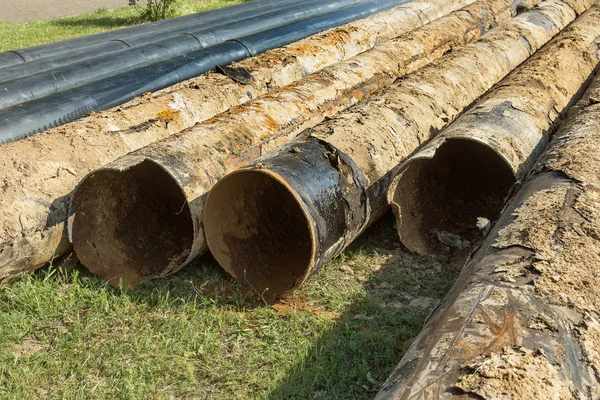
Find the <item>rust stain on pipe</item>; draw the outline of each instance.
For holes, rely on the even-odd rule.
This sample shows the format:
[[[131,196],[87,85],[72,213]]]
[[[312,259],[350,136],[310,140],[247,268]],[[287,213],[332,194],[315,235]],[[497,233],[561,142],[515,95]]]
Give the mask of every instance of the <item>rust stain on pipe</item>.
[[[194,225],[193,244],[184,265],[206,250],[202,219],[205,196],[215,183],[224,175],[269,149],[291,140],[300,132],[321,122],[324,118],[350,106],[369,94],[390,84],[397,78],[440,56],[449,49],[463,45],[500,21],[510,18],[512,2],[505,0],[488,0],[471,5],[464,11],[459,11],[414,31],[296,82],[231,110],[183,132],[166,141],[149,146],[119,160],[103,169],[122,171],[137,168],[142,161],[147,159],[161,166],[176,180],[185,193]],[[78,188],[73,200],[74,215],[71,233],[75,249],[82,263],[92,271],[100,273],[102,277],[113,277],[102,272],[105,265],[118,263],[120,268],[138,269],[131,255],[111,251],[112,247],[122,249],[130,247],[115,237],[113,245],[98,253],[91,243],[95,243],[88,234],[80,235],[78,229],[94,220],[91,213],[89,218],[86,210],[100,207],[79,201],[77,193],[89,190],[98,194],[86,198],[96,198],[98,203],[113,204],[102,199],[112,194],[87,185],[87,177]],[[137,279],[125,282],[132,285],[152,276],[162,276],[175,270],[168,268],[154,270],[153,275],[139,274]],[[110,235],[113,227],[99,223],[90,233],[95,232],[97,236]],[[91,174],[89,180],[104,172],[100,170]],[[113,196],[121,196],[117,189]],[[133,224],[130,229],[139,229]],[[111,253],[116,258],[108,258]]]
[[[493,221],[497,218],[512,185],[521,180],[545,147],[562,116],[581,95],[588,82],[597,70],[600,59],[600,9],[596,7],[586,13],[576,22],[495,87],[439,135],[405,162],[390,187],[389,200],[396,216],[398,232],[401,240],[408,249],[419,254],[441,254],[452,251],[436,237],[441,232],[451,232],[475,245],[483,235],[476,225],[478,217]]]
[[[387,209],[387,189],[396,167],[425,141],[433,137],[475,100],[515,68],[595,2],[561,1],[551,0],[506,22],[482,36],[479,40],[463,47],[405,77],[371,98],[305,132],[302,137],[265,155],[232,176],[239,180],[241,175],[255,176],[256,172],[276,174],[300,201],[295,209],[307,215],[316,235],[315,256],[288,280],[271,273],[271,282],[252,277],[262,275],[263,250],[269,254],[273,251],[262,237],[287,236],[285,229],[275,232],[255,231],[251,249],[224,239],[242,229],[250,229],[253,225],[243,218],[245,210],[233,201],[227,201],[220,191],[225,190],[250,202],[255,193],[262,197],[261,187],[267,183],[259,182],[251,190],[234,192],[227,176],[213,188],[207,199],[204,224],[209,247],[219,263],[236,278],[250,282],[261,294],[268,289],[271,297],[294,290],[313,273],[338,254]],[[285,271],[288,259],[281,255],[280,268]],[[238,220],[219,218],[231,214],[239,214]],[[298,242],[309,243],[309,238],[295,237]]]
[[[395,399],[478,398],[485,399],[507,398],[516,399],[600,399],[600,355],[600,293],[597,285],[600,241],[600,166],[597,155],[600,150],[600,78],[599,74],[580,102],[576,104],[548,147],[509,202],[493,229],[480,248],[468,260],[457,282],[442,304],[430,318],[376,398],[380,400]],[[497,325],[508,316],[514,320],[513,338],[498,346],[498,329],[491,329],[490,324]]]
[[[412,2],[376,15],[318,34],[285,47],[273,50],[232,65],[249,71],[255,79],[250,85],[241,85],[219,73],[209,73],[152,94],[140,97],[113,109],[97,113],[30,138],[0,147],[0,270],[0,278],[39,267],[49,260],[70,250],[65,225],[70,194],[76,185],[87,173],[151,143],[168,137],[182,130],[275,89],[285,86],[312,73],[358,54],[471,3],[473,0],[433,0]],[[178,117],[169,119],[161,118],[165,110]]]

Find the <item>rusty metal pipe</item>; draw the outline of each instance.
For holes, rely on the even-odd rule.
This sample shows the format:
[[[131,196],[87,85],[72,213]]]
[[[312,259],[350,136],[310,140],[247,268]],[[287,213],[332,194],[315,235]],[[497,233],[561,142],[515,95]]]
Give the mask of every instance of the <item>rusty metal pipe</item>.
[[[597,155],[600,151],[600,74],[580,101],[573,109],[519,190],[515,193],[479,250],[472,254],[452,290],[430,318],[377,396],[377,400],[450,398],[573,399],[596,399],[600,397],[599,369],[600,327],[600,287],[597,283],[600,260],[600,166]]]
[[[471,0],[426,0],[410,2],[390,10],[319,34],[232,65],[250,73],[255,80],[247,84],[241,84],[222,74],[209,73],[152,94],[135,99],[116,108],[88,116],[66,125],[51,129],[40,135],[0,146],[0,216],[0,278],[39,267],[49,260],[71,250],[65,228],[71,191],[87,173],[122,156],[173,134],[268,92],[287,85],[321,69],[347,59],[472,2]]]
[[[207,249],[202,226],[202,212],[205,195],[219,178],[269,149],[291,140],[302,130],[315,125],[373,92],[390,84],[398,77],[414,70],[456,46],[463,45],[496,24],[498,20],[506,20],[512,15],[511,6],[518,4],[503,0],[485,0],[396,39],[299,81],[186,131],[174,138],[140,150],[92,174],[81,183],[73,198],[73,220],[71,232],[75,250],[83,264],[98,275],[114,283],[120,279],[131,285],[152,276],[160,276],[173,272]],[[139,236],[156,236],[150,233],[154,229],[162,232],[162,219],[157,215],[157,225],[143,227],[117,219],[107,224],[108,217],[96,219],[98,215],[132,215],[141,210],[132,203],[130,211],[120,206],[128,201],[115,201],[131,188],[131,183],[125,178],[135,170],[145,168],[149,162],[161,166],[168,176],[175,178],[186,196],[173,201],[171,207],[183,210],[193,222],[194,229],[181,230],[179,242],[192,243],[186,253],[169,245],[163,252],[173,261],[148,259],[147,253],[137,241],[113,233],[116,226],[133,233],[140,229]],[[140,189],[139,203],[152,198],[151,193],[161,190],[151,185],[146,185]],[[153,264],[153,269],[142,271],[139,266]],[[153,202],[151,207],[158,210],[163,207]],[[99,239],[104,241],[100,251],[98,245]],[[125,179],[119,183],[118,172]],[[120,190],[121,183],[128,187]]]
[[[543,150],[561,117],[581,95],[582,90],[597,70],[600,57],[600,9],[595,7],[509,75],[440,134],[406,161],[391,184],[389,195],[389,201],[395,213],[400,240],[410,250],[419,254],[444,254],[478,242],[482,236],[477,224],[478,219],[496,220],[513,183],[520,181]],[[449,234],[456,239],[449,241],[442,236]]]
[[[211,252],[222,266],[240,281],[247,282],[266,297],[274,297],[292,291],[311,275],[338,254],[387,209],[386,193],[394,170],[401,161],[455,118],[469,105],[503,78],[585,10],[592,6],[593,1],[560,1],[552,0],[518,16],[485,34],[477,41],[465,46],[405,77],[378,95],[305,132],[302,138],[260,158],[248,166],[227,176],[214,186],[206,201],[204,227]],[[295,246],[305,249],[302,254],[311,256],[298,263],[284,252]],[[287,200],[277,209],[278,193]],[[237,190],[230,180],[244,184]],[[298,203],[294,207],[287,205],[293,199]],[[285,240],[287,244],[278,249],[278,243]]]
[[[472,0],[425,0],[410,2],[390,10],[353,22],[235,64],[231,67],[248,71],[254,78],[249,84],[241,84],[222,74],[209,73],[149,95],[140,97],[118,107],[91,115],[63,126],[51,129],[40,135],[0,146],[0,278],[39,267],[52,258],[66,253],[70,248],[65,227],[71,191],[87,173],[124,155],[210,118],[215,115],[298,80],[304,76],[349,58],[472,2]]]

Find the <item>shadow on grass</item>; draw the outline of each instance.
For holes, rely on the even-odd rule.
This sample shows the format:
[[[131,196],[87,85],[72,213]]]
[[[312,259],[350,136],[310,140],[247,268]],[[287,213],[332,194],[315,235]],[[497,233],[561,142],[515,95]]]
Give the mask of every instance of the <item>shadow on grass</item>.
[[[94,16],[89,18],[63,18],[49,21],[49,25],[64,28],[119,28],[137,24],[138,22],[135,16],[121,17],[108,16],[103,17]]]
[[[369,399],[373,397],[399,361],[413,338],[419,333],[426,319],[448,291],[460,272],[452,265],[439,262],[430,258],[411,255],[402,250],[397,242],[391,214],[372,228],[345,252],[350,258],[359,252],[368,258],[377,258],[377,254],[384,255],[384,264],[364,266],[372,272],[364,283],[364,290],[346,307],[330,330],[321,336],[308,353],[294,362],[288,370],[286,375],[270,393],[268,399]],[[339,268],[346,269],[342,260],[337,263]],[[354,262],[355,274],[361,269]]]
[[[318,273],[290,298],[281,302],[293,305],[286,312],[268,307],[254,291],[233,280],[209,257],[203,257],[174,276],[145,282],[133,290],[114,289],[80,269],[75,273],[68,273],[64,280],[68,287],[69,275],[79,274],[78,280],[89,296],[102,297],[104,293],[115,299],[112,303],[141,304],[139,312],[170,316],[170,325],[179,319],[187,319],[213,326],[195,328],[205,329],[210,337],[214,336],[217,350],[200,361],[193,356],[182,356],[185,361],[197,366],[193,374],[193,385],[184,390],[177,387],[185,383],[168,382],[175,390],[190,395],[212,393],[208,398],[244,398],[253,393],[252,398],[282,399],[371,399],[403,355],[406,341],[417,335],[429,314],[450,288],[458,274],[457,268],[434,259],[407,254],[398,245],[392,216],[388,214],[339,257]],[[155,330],[156,339],[168,342],[180,334],[177,327],[161,323]],[[127,329],[127,325],[121,322],[130,306],[124,306],[112,329]],[[195,343],[186,339],[180,345],[180,354],[188,354]],[[102,309],[94,299],[93,312],[87,318],[97,318]],[[45,270],[35,273],[43,280],[49,272]],[[133,324],[142,324],[144,319],[139,315]],[[63,284],[58,284],[58,291],[62,291]],[[80,304],[76,309],[88,307]]]

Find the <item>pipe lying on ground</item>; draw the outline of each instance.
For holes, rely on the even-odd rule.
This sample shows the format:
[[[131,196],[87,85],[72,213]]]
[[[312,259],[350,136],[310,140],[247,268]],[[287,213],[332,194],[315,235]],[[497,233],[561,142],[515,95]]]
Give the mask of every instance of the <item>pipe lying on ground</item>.
[[[501,0],[479,2],[403,36],[322,71],[181,133],[172,139],[146,147],[92,173],[82,181],[73,194],[70,232],[79,260],[91,271],[111,283],[134,286],[142,280],[175,272],[207,249],[201,221],[204,198],[214,182],[243,163],[280,143],[289,141],[298,133],[347,107],[373,92],[392,83],[399,76],[408,73],[457,46],[463,45],[497,22],[512,17],[509,7],[517,4]],[[156,183],[158,175],[164,188]],[[142,226],[138,222],[140,218],[146,221]]]
[[[311,0],[266,0],[249,2],[239,6],[227,7],[228,12],[224,13],[224,9],[218,9],[219,13],[211,11],[168,20],[170,24],[159,25],[152,23],[108,32],[97,38],[93,35],[26,49],[12,51],[0,54],[0,82],[50,69],[68,65],[82,60],[104,56],[109,53],[116,55],[118,51],[165,41],[186,33],[200,30],[204,31],[225,24],[243,20],[301,4],[310,3]],[[15,65],[2,66],[4,61],[8,65],[15,56],[18,61]],[[33,59],[27,56],[31,52],[40,58]],[[185,37],[179,37],[178,40],[185,40]],[[48,47],[52,47],[53,51],[49,51]],[[21,58],[18,53],[24,53]],[[75,40],[78,44],[70,43]]]
[[[251,15],[257,11],[262,12],[270,7],[284,3],[290,3],[290,0],[255,0],[250,2],[171,19],[163,20],[105,32],[60,41],[16,50],[12,50],[0,53],[0,69],[6,68],[17,65],[23,66],[27,63],[59,55],[67,57],[67,54],[76,52],[111,42],[123,44],[126,48],[130,45],[130,41],[140,44],[153,42],[157,35],[164,35],[187,26],[201,25],[211,21],[233,17],[237,18],[242,15]],[[304,0],[308,2],[312,0]]]
[[[210,250],[221,266],[238,280],[247,282],[260,292],[270,296],[276,296],[294,290],[309,276],[338,254],[387,209],[386,193],[394,168],[421,144],[433,136],[465,108],[521,63],[575,18],[578,13],[590,7],[594,1],[558,1],[552,0],[518,16],[487,33],[478,40],[400,80],[374,99],[362,103],[306,132],[306,136],[258,159],[252,164],[227,176],[214,186],[206,201],[204,227]],[[303,249],[302,257],[297,256],[296,249]]]
[[[87,173],[128,153],[179,131],[275,89],[285,86],[309,74],[353,56],[383,42],[420,26],[470,2],[470,0],[428,0],[410,2],[398,7],[308,38],[243,61],[233,66],[250,72],[254,80],[246,85],[240,84],[222,74],[210,73],[173,86],[151,95],[135,99],[118,108],[98,113],[30,138],[0,146],[0,214],[0,278],[39,267],[55,256],[60,256],[69,250],[70,246],[64,229],[70,193],[75,186]]]
[[[600,236],[600,165],[597,156],[600,152],[600,74],[589,91],[564,123],[531,173],[511,200],[479,250],[472,254],[452,290],[430,318],[376,398],[380,400],[445,398],[512,399],[600,399],[600,356],[600,294],[598,280]]]
[[[334,11],[346,9],[361,3],[361,0],[330,0],[326,2],[314,0],[309,3],[294,4],[278,9],[249,18],[242,19],[228,23],[191,30],[182,34],[158,40],[143,46],[98,56],[70,64],[5,81],[0,83],[0,110],[17,104],[21,106],[26,102],[37,99],[43,100],[44,96],[97,81],[107,76],[111,77],[125,71],[131,71],[132,75],[139,76],[138,80],[148,80],[148,75],[138,71],[138,67],[149,65],[205,49],[203,56],[218,54],[222,49],[213,47],[219,44],[257,34],[302,21],[310,24],[310,19],[322,16],[336,25],[338,16]],[[398,5],[403,0],[387,1],[388,6]],[[230,63],[226,57],[218,62],[225,65]],[[244,48],[238,43],[234,43],[237,47]],[[224,54],[229,49],[226,45]],[[362,0],[363,5],[369,3]]]
[[[114,107],[144,93],[153,92],[194,77],[213,69],[296,41],[321,31],[382,11],[407,0],[376,0],[340,10],[325,15],[220,44],[211,47],[98,80],[85,85],[69,89],[0,110],[0,144],[20,139],[69,122],[89,113]]]
[[[404,163],[390,187],[389,200],[396,216],[398,233],[403,244],[410,250],[419,254],[445,254],[451,249],[437,237],[447,231],[461,242],[476,243],[482,234],[477,225],[478,218],[493,220],[497,217],[513,183],[521,180],[545,147],[556,122],[578,97],[588,78],[592,77],[600,60],[600,9],[596,8],[586,14],[587,25],[582,21],[568,29],[509,76],[441,133]]]

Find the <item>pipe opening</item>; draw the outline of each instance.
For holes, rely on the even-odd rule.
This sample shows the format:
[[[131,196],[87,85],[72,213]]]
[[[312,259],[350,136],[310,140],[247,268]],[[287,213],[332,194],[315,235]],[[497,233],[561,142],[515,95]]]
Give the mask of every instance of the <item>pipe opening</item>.
[[[402,243],[410,250],[418,254],[444,254],[454,250],[461,250],[477,243],[482,237],[486,219],[492,221],[496,219],[500,212],[511,187],[515,182],[515,178],[510,167],[498,154],[488,147],[475,141],[460,139],[452,139],[445,142],[437,151],[432,159],[417,159],[410,163],[403,172],[394,191],[392,200],[397,218],[397,227]]]
[[[71,230],[73,245],[79,259],[89,270],[115,286],[121,285],[134,286],[143,280],[177,270],[189,255],[193,240],[194,228],[190,210],[182,189],[168,173],[152,161],[146,160],[124,171],[101,170],[86,178],[77,189],[72,200],[73,223]]]
[[[270,301],[296,287],[303,279],[310,267],[313,256],[314,235],[307,216],[298,200],[288,187],[274,176],[263,171],[251,170],[242,170],[225,177],[212,189],[206,201],[204,221],[205,231],[209,248],[221,266],[239,281],[247,283]]]

